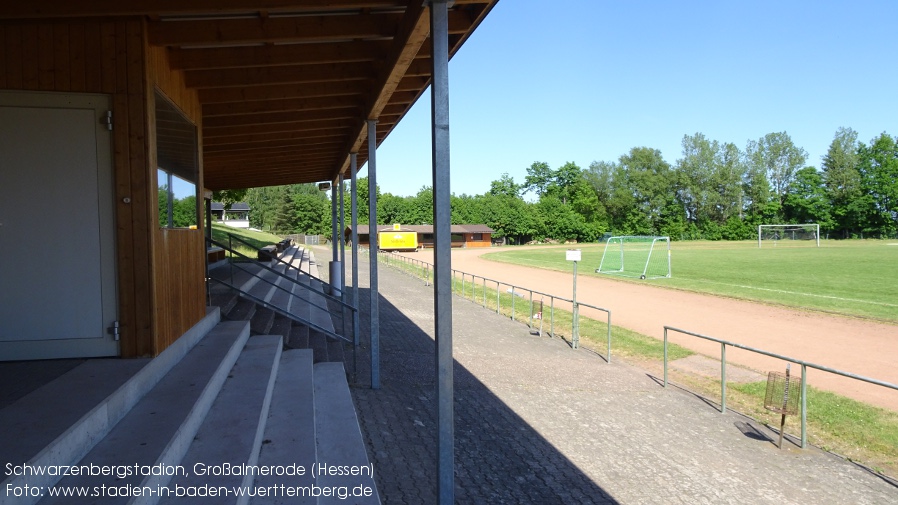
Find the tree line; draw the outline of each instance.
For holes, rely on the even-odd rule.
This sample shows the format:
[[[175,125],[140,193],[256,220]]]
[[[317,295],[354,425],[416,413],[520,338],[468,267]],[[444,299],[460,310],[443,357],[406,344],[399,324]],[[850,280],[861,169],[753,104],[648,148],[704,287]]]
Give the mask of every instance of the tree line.
[[[527,167],[525,180],[519,183],[506,173],[492,182],[483,195],[451,195],[451,219],[453,224],[486,224],[515,243],[538,240],[593,242],[606,233],[625,235],[665,235],[675,239],[736,240],[754,238],[758,224],[819,224],[824,238],[898,237],[898,138],[883,133],[866,144],[858,141],[858,133],[848,127],[838,129],[819,168],[807,165],[808,154],[784,132],[771,133],[740,147],[710,139],[700,133],[683,136],[681,157],[672,164],[665,161],[658,149],[635,147],[614,161],[593,161],[586,170],[569,161],[556,169],[541,161]],[[330,202],[313,184],[250,189],[246,198],[251,208],[251,225],[278,232],[330,233]],[[399,196],[377,190],[378,224],[425,224],[433,222],[432,188],[424,186],[413,196]],[[367,178],[358,179],[359,223],[368,224],[368,195]],[[348,192],[345,198],[348,213]]]

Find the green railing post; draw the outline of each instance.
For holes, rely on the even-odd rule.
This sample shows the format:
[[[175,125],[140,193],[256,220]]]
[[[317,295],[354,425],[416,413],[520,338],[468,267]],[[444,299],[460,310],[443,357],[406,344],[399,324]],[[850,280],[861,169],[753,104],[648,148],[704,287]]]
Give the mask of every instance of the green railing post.
[[[529,309],[530,314],[529,319],[528,321],[529,329],[531,332],[533,328],[533,292],[531,289],[530,294],[529,304],[530,310]]]
[[[483,307],[487,309],[487,292],[486,283],[486,279],[484,276],[483,281],[483,287],[482,291],[483,295]]]
[[[664,387],[667,387],[667,328],[665,325],[664,330]]]
[[[726,345],[721,342],[721,413],[725,413],[726,409]]]
[[[550,297],[550,335],[553,339],[555,337],[554,332],[554,297]]]
[[[500,312],[500,294],[501,290],[500,288],[500,284],[497,280],[496,296],[497,302],[497,306],[496,311],[498,315]]]
[[[807,366],[802,362],[801,369],[801,448],[804,449],[807,447],[807,395],[806,397],[807,389],[807,379],[806,375],[807,371]]]
[[[511,285],[511,318],[513,322],[515,319],[515,303],[516,301],[515,286]]]
[[[611,362],[611,313],[609,310],[607,313],[607,363],[610,364]]]

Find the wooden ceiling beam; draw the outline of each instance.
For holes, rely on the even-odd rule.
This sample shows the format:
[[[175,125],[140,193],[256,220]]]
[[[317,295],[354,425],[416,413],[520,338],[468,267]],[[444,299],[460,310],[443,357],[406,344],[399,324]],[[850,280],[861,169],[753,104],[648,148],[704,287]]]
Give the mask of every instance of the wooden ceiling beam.
[[[389,48],[389,41],[372,41],[364,42],[355,41],[346,43],[271,45],[244,47],[214,48],[170,48],[169,54],[173,69],[195,70],[307,64],[319,64],[373,61],[381,57]]]
[[[303,111],[281,112],[250,114],[235,116],[212,117],[204,120],[204,127],[212,128],[230,126],[242,126],[313,121],[336,119],[349,119],[361,117],[359,109],[358,108],[332,109],[324,111]]]
[[[269,15],[284,13],[306,13],[401,8],[408,4],[408,0],[127,0],[98,0],[84,1],[62,0],[34,0],[36,1],[7,2],[0,10],[0,19],[117,16],[147,15],[154,17],[169,15],[221,15],[265,12]],[[482,3],[488,0],[454,0],[456,7],[463,5]]]
[[[271,112],[321,110],[355,107],[360,106],[358,97],[344,96],[338,97],[323,97],[311,99],[307,98],[296,98],[275,100],[257,101],[203,105],[203,118],[213,117]]]
[[[369,63],[341,64],[276,66],[278,67],[259,67],[232,69],[220,69],[189,71],[185,72],[185,82],[188,87],[195,88],[212,88],[254,86],[275,84],[335,82],[372,79],[375,69],[374,65]]]
[[[422,2],[412,1],[409,5],[393,40],[393,45],[388,56],[385,60],[383,70],[375,81],[374,91],[369,100],[363,118],[377,119],[406,73],[409,66],[413,64],[416,56],[429,36],[429,8],[425,7]],[[333,179],[337,174],[345,173],[349,166],[349,153],[358,152],[367,137],[367,122],[359,121],[354,133],[345,146],[339,165],[334,168]]]
[[[410,91],[419,92],[425,88],[426,86],[430,84],[430,77],[410,76],[406,76],[402,78],[397,86],[395,91]]]
[[[219,88],[206,88],[198,90],[198,96],[201,104],[227,103],[260,100],[268,100],[356,95],[362,94],[368,87],[364,81],[358,80],[339,82],[326,82],[278,84],[258,86]]]
[[[121,16],[144,15],[151,13],[158,15],[218,15],[267,11],[268,13],[289,12],[299,13],[367,9],[380,9],[405,7],[407,0],[213,0],[99,0],[83,1],[61,0],[41,0],[26,2],[7,2],[0,11],[0,18],[92,17],[97,16]],[[457,0],[456,3],[469,1]]]
[[[203,141],[214,138],[226,139],[233,136],[248,135],[263,135],[271,133],[285,133],[319,131],[326,131],[335,128],[351,128],[354,124],[354,120],[340,119],[327,119],[323,120],[297,121],[273,124],[253,125],[239,125],[216,127],[203,126]]]
[[[210,146],[215,149],[204,148],[204,156],[211,158],[225,157],[234,154],[240,154],[248,151],[261,153],[278,151],[279,150],[287,150],[291,152],[300,151],[304,151],[310,148],[319,148],[322,146],[332,146],[335,144],[339,144],[342,139],[326,138],[321,138],[302,141],[292,140],[277,140],[243,143],[236,143],[228,145]]]
[[[204,46],[267,43],[340,41],[345,40],[391,38],[396,32],[396,26],[402,15],[373,13],[368,15],[354,16],[315,16],[244,19],[222,19],[171,21],[162,20],[147,22],[149,44],[161,46]]]
[[[269,133],[267,134],[248,134],[223,137],[208,137],[204,138],[204,150],[208,151],[209,147],[220,145],[225,145],[242,143],[259,142],[274,140],[290,140],[299,141],[305,139],[332,138],[338,136],[342,136],[348,127],[342,128],[337,127],[315,131],[305,131],[301,132],[295,131]]]

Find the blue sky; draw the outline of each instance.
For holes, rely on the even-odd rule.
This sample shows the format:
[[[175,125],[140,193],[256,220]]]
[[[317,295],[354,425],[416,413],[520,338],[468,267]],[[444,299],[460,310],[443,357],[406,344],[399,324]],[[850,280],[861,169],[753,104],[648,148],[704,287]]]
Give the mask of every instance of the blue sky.
[[[748,140],[783,130],[809,154],[807,164],[818,167],[838,127],[852,127],[864,143],[883,132],[898,136],[898,40],[895,29],[898,13],[897,0],[805,1],[711,1],[501,0],[450,63],[451,190],[456,194],[481,194],[506,171],[520,184],[533,161],[545,161],[555,169],[570,160],[585,169],[595,160],[614,161],[637,145],[658,149],[671,165],[680,157],[682,136],[699,132],[712,140],[735,143],[742,150]],[[431,184],[430,105],[429,90],[378,149],[378,183],[382,191],[406,197]]]

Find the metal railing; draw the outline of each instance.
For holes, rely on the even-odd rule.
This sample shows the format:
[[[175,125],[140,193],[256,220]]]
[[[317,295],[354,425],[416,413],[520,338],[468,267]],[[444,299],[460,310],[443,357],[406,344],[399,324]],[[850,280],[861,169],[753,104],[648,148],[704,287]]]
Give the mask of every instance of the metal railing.
[[[229,254],[230,281],[218,277],[208,276],[208,280],[239,292],[241,296],[255,303],[331,337],[354,345],[357,340],[359,328],[354,324],[357,308],[345,302],[341,298],[327,294],[328,284],[307,272],[299,270],[290,274],[288,268],[298,268],[278,258],[274,258],[276,266],[283,266],[283,272],[238,251],[230,245],[207,238],[207,244],[221,248]],[[338,306],[340,311],[341,333],[323,327],[289,310],[297,300],[310,306],[325,311],[333,318],[334,315],[327,303],[332,303]],[[262,298],[242,289],[234,281],[234,269],[239,270],[273,287],[275,293],[279,292],[286,297],[282,303],[273,302],[274,296]],[[319,283],[322,289],[317,289],[298,280],[298,276],[304,276]],[[346,325],[347,318],[351,321],[351,336],[347,336]],[[310,293],[307,300],[297,295],[304,291]],[[321,306],[312,299],[319,297],[325,302]],[[346,311],[352,313],[353,317],[346,318]]]
[[[302,262],[305,256],[301,256],[299,264],[297,265],[283,261],[278,255],[271,256],[271,261],[283,265],[285,269],[293,269],[297,271],[310,276],[316,279],[321,280],[310,272],[302,272]],[[228,249],[235,251],[233,242],[236,241],[254,250],[258,250],[257,245],[230,233],[225,232],[228,238]],[[208,242],[217,246],[223,247],[212,239],[207,239]],[[240,254],[245,258],[249,256]],[[290,240],[294,240],[291,237]]]
[[[528,310],[520,314],[527,314],[529,330],[534,331],[534,318],[539,320],[538,333],[542,335],[545,316],[543,310],[547,298],[549,307],[549,329],[547,336],[553,337],[564,337],[555,331],[555,307],[556,301],[570,304],[572,309],[583,307],[606,313],[607,330],[606,339],[607,345],[605,359],[607,363],[611,363],[611,313],[608,309],[539,291],[458,270],[452,269],[453,291],[458,295],[491,310],[494,306],[487,300],[492,301],[493,291],[492,286],[495,285],[495,312],[500,315],[503,311],[502,304],[503,292],[511,295],[508,304],[510,318],[514,321],[518,312],[517,305],[517,298],[527,299]],[[381,251],[381,256],[387,264],[398,262],[413,267],[405,269],[415,275],[424,279],[426,284],[431,283],[433,264],[401,255]],[[574,330],[574,326],[579,326],[579,311],[572,310],[571,323],[571,336],[570,345],[575,349],[579,347],[579,334]],[[537,302],[542,310],[534,310]],[[540,300],[535,300],[533,296],[539,296]],[[479,289],[481,297],[477,295]]]
[[[807,448],[807,367],[812,368],[853,379],[889,388],[898,391],[898,385],[808,362],[798,359],[724,340],[669,326],[664,326],[664,388],[668,383],[668,332],[671,331],[715,342],[721,344],[721,413],[726,413],[726,348],[729,346],[774,358],[801,365],[801,449]]]

